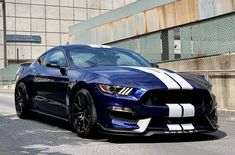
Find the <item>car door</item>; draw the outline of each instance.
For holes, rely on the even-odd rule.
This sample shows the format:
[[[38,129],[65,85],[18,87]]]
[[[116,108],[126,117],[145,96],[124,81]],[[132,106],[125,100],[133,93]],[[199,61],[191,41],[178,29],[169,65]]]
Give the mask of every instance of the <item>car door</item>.
[[[43,56],[39,60],[39,64],[36,68],[35,78],[34,83],[35,85],[36,95],[34,98],[37,107],[39,111],[50,114],[59,116],[60,117],[65,117],[65,111],[66,99],[66,95],[68,83],[69,82],[68,77],[66,73],[68,66],[64,52],[60,49],[55,49],[48,52]]]

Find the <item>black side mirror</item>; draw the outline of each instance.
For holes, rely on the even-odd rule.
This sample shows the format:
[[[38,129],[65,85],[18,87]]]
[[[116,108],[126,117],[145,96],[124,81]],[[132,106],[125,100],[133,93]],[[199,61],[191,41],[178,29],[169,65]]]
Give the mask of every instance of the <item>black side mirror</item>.
[[[59,66],[57,63],[51,62],[53,63],[46,63],[46,67],[56,68],[60,68],[60,64]]]
[[[63,76],[67,75],[67,68],[65,67],[60,66],[57,62],[49,62],[51,63],[46,63],[46,67],[48,67],[60,69],[60,71]]]
[[[159,65],[155,63],[151,63],[153,67],[158,68],[159,68]]]

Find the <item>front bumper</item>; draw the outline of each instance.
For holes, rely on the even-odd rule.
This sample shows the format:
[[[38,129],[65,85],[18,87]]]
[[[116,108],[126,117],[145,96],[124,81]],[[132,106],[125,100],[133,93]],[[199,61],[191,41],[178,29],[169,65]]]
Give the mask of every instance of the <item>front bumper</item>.
[[[149,136],[155,134],[173,134],[196,133],[206,133],[215,131],[218,129],[217,120],[217,111],[215,107],[213,101],[207,104],[199,105],[190,105],[190,106],[183,104],[181,112],[185,114],[177,115],[180,111],[179,109],[175,111],[175,106],[165,104],[153,105],[148,105],[145,103],[141,103],[141,100],[136,99],[130,96],[128,97],[120,97],[99,93],[97,93],[97,97],[99,98],[99,102],[97,104],[98,124],[101,128],[101,132],[108,134],[127,135],[136,135]],[[119,109],[124,109],[124,111],[119,110],[117,111],[110,109],[118,109],[117,107],[123,107]]]
[[[170,120],[174,120],[175,118],[163,118],[159,117],[151,118],[149,119],[149,123],[147,123],[145,127],[141,127],[141,124],[135,123],[128,122],[128,120],[125,121],[115,120],[112,121],[113,125],[111,128],[106,128],[100,124],[99,124],[102,133],[120,135],[133,135],[146,136],[150,136],[156,134],[177,134],[198,133],[208,133],[213,132],[217,130],[219,126],[215,122],[214,120],[218,118],[215,118],[212,119],[207,116],[203,116],[205,117],[184,118],[176,118],[176,121],[170,122]]]

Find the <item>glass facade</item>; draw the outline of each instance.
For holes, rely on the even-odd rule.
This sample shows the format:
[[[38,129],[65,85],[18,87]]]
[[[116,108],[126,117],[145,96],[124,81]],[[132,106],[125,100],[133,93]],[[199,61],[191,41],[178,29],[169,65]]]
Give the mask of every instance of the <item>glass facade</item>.
[[[69,26],[73,25],[107,12],[135,1],[136,0],[6,0],[6,15],[7,34],[20,35],[37,35],[41,36],[41,43],[20,43],[16,42],[12,43],[7,43],[7,49],[8,65],[16,63],[18,58],[20,62],[30,60],[35,58],[45,51],[53,47],[59,45],[68,43],[68,31]],[[0,6],[0,68],[3,67],[3,36],[2,9]]]

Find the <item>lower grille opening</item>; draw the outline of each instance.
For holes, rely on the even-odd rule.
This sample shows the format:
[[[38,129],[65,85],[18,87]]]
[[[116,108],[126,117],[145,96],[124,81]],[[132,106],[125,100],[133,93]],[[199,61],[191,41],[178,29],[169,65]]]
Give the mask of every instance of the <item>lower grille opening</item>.
[[[169,131],[167,125],[172,124],[176,124],[180,125],[187,124],[192,124],[194,126],[194,130],[199,130],[210,129],[208,130],[212,129],[208,121],[205,116],[203,117],[198,117],[180,118],[170,118],[164,117],[152,118],[152,119],[150,123],[148,128],[149,130],[160,131]],[[182,131],[184,131],[183,129]]]
[[[137,115],[134,113],[128,113],[124,112],[114,111],[108,109],[107,111],[111,119],[113,119],[119,121],[131,123],[137,123],[139,119],[143,119],[144,117]]]
[[[201,117],[195,117],[179,118],[174,118],[164,117],[152,118],[151,122],[149,123],[154,124],[185,124],[189,123],[198,124],[207,124],[208,122],[205,116]]]
[[[110,114],[111,119],[124,122],[131,123],[135,123],[135,125],[138,121],[138,119],[134,118],[127,118],[119,117],[111,115]]]

